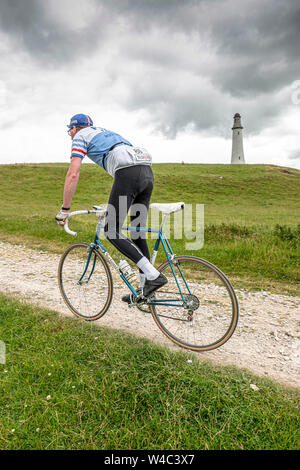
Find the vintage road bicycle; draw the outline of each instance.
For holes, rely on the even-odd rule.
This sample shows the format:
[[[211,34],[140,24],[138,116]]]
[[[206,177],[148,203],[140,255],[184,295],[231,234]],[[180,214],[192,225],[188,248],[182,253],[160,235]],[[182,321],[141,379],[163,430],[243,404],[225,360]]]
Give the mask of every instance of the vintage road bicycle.
[[[162,246],[167,259],[156,268],[168,278],[168,283],[146,299],[141,292],[128,282],[118,266],[99,238],[100,230],[104,228],[104,222],[106,215],[106,208],[101,206],[93,206],[93,210],[83,210],[71,212],[64,226],[65,231],[75,237],[77,233],[69,229],[68,222],[71,217],[86,214],[96,214],[98,221],[94,241],[90,243],[78,242],[68,247],[61,257],[58,270],[58,277],[60,292],[67,306],[73,314],[87,321],[98,320],[106,313],[110,306],[113,294],[113,278],[110,266],[119,275],[130,291],[132,301],[129,307],[138,308],[146,314],[151,314],[158,327],[171,341],[186,349],[200,352],[212,350],[221,346],[230,339],[235,330],[238,320],[238,301],[232,285],[222,271],[206,260],[193,256],[175,255],[163,229],[167,218],[173,213],[184,209],[184,203],[174,203],[170,204],[151,204],[149,208],[159,210],[162,214],[162,221],[159,229],[125,226],[122,230],[133,231],[144,231],[157,234],[151,261],[154,266],[158,249]]]

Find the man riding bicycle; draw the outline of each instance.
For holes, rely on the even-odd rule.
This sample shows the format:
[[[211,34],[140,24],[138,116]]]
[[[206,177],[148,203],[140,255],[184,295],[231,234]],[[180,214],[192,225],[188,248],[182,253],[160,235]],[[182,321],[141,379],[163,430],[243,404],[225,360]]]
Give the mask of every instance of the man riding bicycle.
[[[68,132],[72,140],[71,162],[66,176],[64,188],[63,204],[56,218],[57,222],[63,225],[68,217],[72,199],[78,183],[82,160],[86,156],[110,174],[114,180],[109,198],[104,233],[107,239],[123,254],[138,266],[140,273],[140,287],[143,291],[143,295],[147,297],[168,282],[166,277],[154,268],[150,261],[150,255],[145,232],[133,232],[131,241],[121,233],[122,227],[130,207],[134,206],[138,208],[137,214],[130,214],[131,226],[146,226],[147,215],[154,182],[152,167],[152,158],[146,150],[135,146],[118,134],[100,127],[95,127],[91,118],[84,114],[77,114],[71,118]],[[130,295],[126,295],[121,299],[125,302],[131,303]]]

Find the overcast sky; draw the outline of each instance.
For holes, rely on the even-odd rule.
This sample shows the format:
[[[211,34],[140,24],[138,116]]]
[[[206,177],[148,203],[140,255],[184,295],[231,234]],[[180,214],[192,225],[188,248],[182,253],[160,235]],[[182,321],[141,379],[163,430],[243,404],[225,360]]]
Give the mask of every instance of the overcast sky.
[[[148,148],[155,162],[230,163],[233,116],[238,111],[241,115],[244,128],[244,148],[246,163],[271,163],[300,169],[300,0],[15,0],[0,0],[0,101],[1,163],[30,162],[69,162],[70,140],[66,132],[66,125],[73,114],[82,113],[90,114],[95,124],[118,132],[133,143]]]

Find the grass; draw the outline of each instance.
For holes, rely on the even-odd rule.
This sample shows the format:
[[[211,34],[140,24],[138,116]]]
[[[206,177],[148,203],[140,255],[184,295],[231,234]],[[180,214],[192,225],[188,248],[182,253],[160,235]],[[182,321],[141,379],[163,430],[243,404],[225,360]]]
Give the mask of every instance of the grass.
[[[259,378],[247,372],[227,367],[221,368],[185,352],[176,353],[152,344],[146,340],[58,315],[54,312],[34,307],[0,294],[0,338],[6,343],[6,364],[0,364],[0,450],[53,449],[65,450],[84,449],[174,450],[281,449],[291,450],[299,448],[299,393],[268,380]],[[250,383],[256,384],[260,391],[252,391]]]
[[[215,264],[231,278],[251,289],[270,289],[274,292],[300,294],[300,228],[300,171],[269,165],[200,165],[163,164],[154,166],[155,186],[152,202],[171,202],[183,200],[187,204],[205,204],[205,240],[203,248],[186,252],[204,258]],[[0,239],[51,251],[60,252],[74,241],[69,235],[59,232],[54,219],[62,200],[63,184],[68,165],[63,164],[31,164],[27,165],[0,165],[1,194],[4,202],[0,208]],[[94,165],[83,164],[79,183],[73,202],[72,209],[91,208],[93,204],[107,203],[112,181],[111,177]],[[92,239],[97,219],[85,216],[72,221],[71,227],[79,232],[78,239],[85,241]],[[175,254],[183,254],[186,250],[187,238],[171,240]],[[158,264],[163,261],[162,252],[157,259]],[[149,243],[152,249],[155,240],[149,239]],[[114,256],[117,252],[111,246],[110,251]]]

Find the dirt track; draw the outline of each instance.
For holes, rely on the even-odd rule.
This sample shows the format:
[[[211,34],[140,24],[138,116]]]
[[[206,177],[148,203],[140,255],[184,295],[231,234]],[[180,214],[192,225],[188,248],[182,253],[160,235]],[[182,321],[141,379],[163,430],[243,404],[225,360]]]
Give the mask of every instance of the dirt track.
[[[267,292],[250,293],[244,290],[237,291],[240,308],[240,317],[238,326],[232,338],[222,347],[214,351],[198,354],[199,358],[208,359],[224,364],[233,364],[239,367],[246,368],[259,375],[269,377],[288,385],[300,387],[300,297],[271,294]],[[17,247],[0,241],[0,268],[1,290],[6,293],[13,293],[26,300],[55,310],[65,315],[71,315],[61,298],[57,283],[57,269],[59,256],[26,248],[21,246]],[[122,329],[143,337],[147,337],[158,343],[163,344],[173,349],[180,349],[166,338],[156,326],[151,316],[143,313],[136,309],[129,309],[120,299],[125,291],[120,285],[115,291],[112,305],[104,317],[96,322],[98,324]]]

